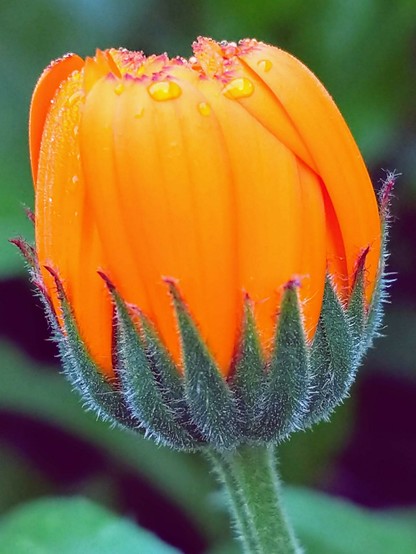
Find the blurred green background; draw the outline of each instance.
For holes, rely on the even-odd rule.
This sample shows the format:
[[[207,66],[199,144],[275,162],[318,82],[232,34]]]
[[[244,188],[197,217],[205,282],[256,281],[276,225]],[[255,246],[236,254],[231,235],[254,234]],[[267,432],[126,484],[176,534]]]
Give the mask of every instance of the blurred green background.
[[[30,239],[33,233],[21,207],[34,205],[27,150],[27,120],[30,97],[37,78],[50,60],[70,51],[89,56],[98,47],[122,46],[151,53],[168,51],[170,55],[191,56],[191,43],[199,34],[232,41],[251,36],[285,48],[306,63],[326,85],[349,123],[378,189],[387,169],[401,172],[393,202],[390,269],[399,275],[391,290],[392,304],[387,306],[385,338],[377,342],[360,373],[349,400],[338,411],[331,422],[294,437],[280,448],[281,471],[284,481],[293,487],[288,490],[288,508],[310,553],[416,552],[416,537],[405,534],[416,525],[416,489],[416,246],[416,2],[412,0],[266,0],[260,2],[236,0],[0,0],[0,238],[0,515],[32,499],[53,495],[81,495],[130,518],[187,554],[235,552],[229,542],[228,520],[214,481],[203,459],[171,452],[107,427],[85,412],[58,371],[54,347],[50,342],[40,306],[33,300],[21,258],[6,239],[20,234]],[[338,512],[340,519],[325,548],[316,537],[325,531],[308,512],[312,509],[324,520],[337,510],[299,486],[306,486],[345,498],[370,508],[389,512],[365,514],[361,531],[352,507],[342,505]],[[375,526],[378,538],[365,549],[350,542],[356,533],[367,540]],[[2,547],[0,531],[0,554],[33,552]],[[394,542],[408,538],[409,549]],[[373,518],[383,518],[383,525],[375,525]],[[146,547],[136,552],[160,552]],[[61,548],[47,552],[70,552]],[[334,539],[348,546],[335,545]]]

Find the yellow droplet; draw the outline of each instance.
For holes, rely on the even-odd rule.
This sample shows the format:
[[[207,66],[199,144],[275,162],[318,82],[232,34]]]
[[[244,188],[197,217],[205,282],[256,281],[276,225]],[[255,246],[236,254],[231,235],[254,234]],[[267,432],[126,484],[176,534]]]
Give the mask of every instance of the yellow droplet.
[[[202,102],[198,104],[198,110],[202,116],[209,116],[211,112],[211,107],[208,103],[204,102]]]
[[[248,78],[243,77],[234,79],[227,84],[222,91],[225,96],[229,98],[235,99],[247,97],[251,95],[254,91],[254,85]]]
[[[262,59],[257,62],[257,65],[262,71],[267,72],[272,68],[272,63],[270,60],[266,59]]]
[[[68,105],[71,106],[75,104],[78,101],[84,96],[84,92],[82,91],[77,91],[71,95],[68,100]]]
[[[140,108],[134,115],[135,118],[138,119],[142,117],[144,113],[144,108]]]
[[[153,83],[148,87],[148,91],[151,97],[155,100],[160,101],[164,101],[173,99],[177,98],[182,94],[182,90],[178,84],[172,81],[161,81]]]
[[[124,86],[123,83],[118,83],[114,89],[114,91],[117,95],[121,95],[124,90]]]

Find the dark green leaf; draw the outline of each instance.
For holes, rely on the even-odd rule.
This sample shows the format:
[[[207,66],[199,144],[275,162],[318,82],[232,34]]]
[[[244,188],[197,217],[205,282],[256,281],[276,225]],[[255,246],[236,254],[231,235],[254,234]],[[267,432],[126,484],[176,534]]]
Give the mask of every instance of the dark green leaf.
[[[394,554],[414,554],[416,550],[416,527],[413,522],[402,521],[379,512],[372,512],[339,499],[306,489],[288,488],[285,492],[285,498],[287,511],[302,545],[308,554]]]
[[[0,520],[0,552],[10,554],[157,554],[179,554],[178,550],[164,543],[147,531],[136,526],[126,519],[122,519],[88,500],[80,498],[64,499],[53,498],[35,501],[18,508]]]

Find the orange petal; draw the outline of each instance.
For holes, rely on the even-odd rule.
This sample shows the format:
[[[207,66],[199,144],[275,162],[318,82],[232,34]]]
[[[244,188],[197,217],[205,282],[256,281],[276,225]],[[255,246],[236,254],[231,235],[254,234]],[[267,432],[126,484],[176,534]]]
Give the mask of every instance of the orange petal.
[[[332,278],[333,282],[340,297],[343,301],[347,301],[350,290],[350,285],[348,277],[348,272],[344,242],[342,232],[331,200],[326,189],[323,186],[323,195],[325,207],[326,223],[326,245],[327,269]]]
[[[302,236],[303,240],[300,276],[301,286],[299,290],[300,297],[303,307],[307,337],[311,339],[314,334],[319,318],[321,310],[325,281],[327,257],[326,246],[326,240],[325,207],[321,182],[317,176],[305,165],[299,162],[298,167],[302,196]]]
[[[97,269],[103,267],[104,261],[92,211],[86,197],[86,185],[79,161],[79,148],[77,130],[79,123],[81,98],[78,94],[81,84],[81,75],[77,74],[63,82],[46,119],[43,132],[36,195],[36,245],[41,267],[45,265],[52,266],[59,274],[71,304],[81,335],[87,344],[91,355],[107,375],[112,375],[111,354],[112,309],[104,284],[97,274]],[[43,277],[57,312],[59,311],[53,280],[47,271],[42,270]]]
[[[110,53],[97,50],[94,58],[87,57],[85,61],[83,88],[85,93],[89,92],[98,80],[112,73],[116,77],[120,77],[120,72]]]
[[[370,246],[370,251],[367,266],[369,277],[368,295],[370,295],[377,270],[380,251],[380,224],[376,199],[364,162],[346,124],[331,98],[319,81],[303,64],[287,53],[274,47],[263,45],[242,56],[243,61],[264,81],[285,109],[302,136],[331,199],[340,227],[345,246],[349,282],[351,286],[357,257],[363,248]],[[271,64],[269,71],[259,71],[259,63],[265,59],[269,60]]]
[[[261,333],[262,344],[267,350],[273,337],[280,296],[284,284],[300,272],[302,249],[302,201],[296,157],[259,122],[250,115],[236,100],[225,97],[214,82],[201,80],[200,87],[212,107],[221,126],[232,172],[232,183],[235,206],[235,221],[238,247],[237,260],[239,289],[248,293],[255,303],[255,314]]]
[[[54,96],[60,84],[74,71],[80,70],[83,66],[84,62],[80,57],[74,54],[67,54],[67,55],[52,62],[43,72],[37,83],[33,94],[30,108],[29,125],[29,141],[31,165],[33,181],[36,186],[39,158],[39,153],[45,121],[50,108]]]
[[[243,96],[237,100],[248,112],[301,160],[313,170],[316,171],[316,166],[300,131],[295,125],[279,100],[261,78],[246,64],[242,63],[234,72],[236,76],[246,76],[253,85],[253,92],[248,96]],[[263,71],[262,59],[257,68],[260,73]]]
[[[119,79],[109,76],[98,81],[86,97],[80,128],[81,162],[87,186],[87,194],[92,207],[108,262],[103,268],[116,283],[121,293],[130,303],[134,301],[126,292],[135,291],[135,303],[145,312],[149,313],[149,303],[145,282],[140,271],[140,261],[136,260],[133,243],[139,239],[138,234],[131,235],[127,232],[125,215],[121,203],[126,184],[120,179],[115,161],[114,144],[114,121],[118,97],[116,90],[120,83]],[[122,278],[117,279],[114,270],[122,271]]]
[[[148,84],[126,79],[122,94],[114,93],[115,82],[101,81],[88,96],[82,124],[83,152],[86,170],[92,177],[90,190],[104,244],[111,250],[110,273],[128,301],[137,304],[150,315],[174,357],[179,361],[179,342],[170,298],[163,277],[168,276],[178,280],[180,290],[208,346],[224,373],[228,371],[240,321],[241,310],[237,304],[239,300],[235,284],[235,235],[233,231],[233,200],[230,182],[228,161],[224,154],[222,134],[215,118],[200,111],[205,98],[187,81],[175,82],[182,92],[175,98],[159,101],[149,95]]]

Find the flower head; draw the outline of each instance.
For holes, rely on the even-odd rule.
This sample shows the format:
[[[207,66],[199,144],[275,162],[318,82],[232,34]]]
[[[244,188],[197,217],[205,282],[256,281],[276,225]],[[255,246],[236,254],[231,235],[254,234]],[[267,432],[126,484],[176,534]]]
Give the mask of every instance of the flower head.
[[[368,301],[374,285],[380,252],[380,223],[374,193],[363,161],[345,123],[327,92],[309,70],[287,53],[251,39],[237,44],[199,38],[194,45],[194,56],[189,60],[119,50],[97,51],[96,57],[83,60],[73,54],[55,62],[42,75],[33,97],[30,128],[31,161],[36,189],[36,245],[41,265],[53,265],[63,281],[83,337],[102,370],[111,375],[111,303],[97,269],[111,276],[125,300],[138,306],[153,321],[174,358],[180,363],[179,341],[170,298],[163,276],[174,278],[208,346],[225,375],[229,373],[241,326],[244,292],[252,298],[265,353],[271,343],[284,284],[296,276],[299,280],[307,333],[312,339],[320,313],[326,272],[331,274],[343,299],[350,295],[357,258],[369,246],[366,277]],[[56,298],[50,276],[42,273],[52,297]]]
[[[280,49],[250,39],[236,44],[198,37],[191,59],[169,58],[166,54],[146,57],[142,52],[109,49],[84,60],[72,54],[52,63],[41,76],[33,96],[30,118],[30,145],[32,169],[36,192],[36,246],[41,278],[61,327],[65,327],[61,296],[55,285],[58,277],[86,350],[104,375],[113,376],[115,368],[113,304],[100,272],[127,304],[135,307],[149,321],[180,373],[186,365],[186,351],[178,330],[178,311],[185,307],[216,368],[230,379],[238,363],[248,302],[259,343],[259,356],[267,365],[272,357],[285,292],[295,290],[307,347],[312,345],[325,301],[325,283],[330,282],[340,306],[348,305],[361,267],[362,301],[367,312],[380,271],[381,227],[376,198],[365,166],[347,126],[328,93],[314,75],[299,61]]]

